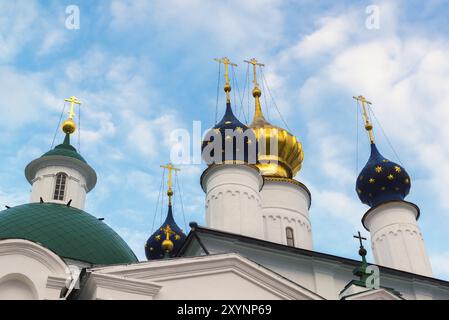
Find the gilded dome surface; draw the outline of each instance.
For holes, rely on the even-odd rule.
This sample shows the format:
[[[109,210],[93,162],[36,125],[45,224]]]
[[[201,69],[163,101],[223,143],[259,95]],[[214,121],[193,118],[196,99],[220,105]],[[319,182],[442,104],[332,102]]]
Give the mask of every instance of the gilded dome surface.
[[[282,128],[271,124],[264,118],[261,109],[258,94],[260,92],[253,92],[256,99],[256,111],[252,122],[250,126],[255,133],[258,145],[258,163],[256,165],[264,176],[268,176],[288,178],[293,178],[301,168],[304,156],[302,145],[293,134]]]

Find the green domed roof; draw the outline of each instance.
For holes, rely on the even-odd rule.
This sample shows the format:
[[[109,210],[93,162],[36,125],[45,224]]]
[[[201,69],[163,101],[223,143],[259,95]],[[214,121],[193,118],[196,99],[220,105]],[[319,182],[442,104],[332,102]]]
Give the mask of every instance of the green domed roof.
[[[58,204],[48,203],[31,203],[14,207],[0,212],[0,239],[8,239],[15,238],[24,239],[39,243],[62,257],[101,265],[133,263],[138,261],[135,255],[123,239],[112,229],[104,223],[93,216],[79,209]]]
[[[55,148],[45,153],[42,157],[56,155],[71,157],[79,160],[85,163],[87,163],[86,161],[77,151],[70,143],[70,135],[66,134],[65,138],[62,144],[57,145]]]

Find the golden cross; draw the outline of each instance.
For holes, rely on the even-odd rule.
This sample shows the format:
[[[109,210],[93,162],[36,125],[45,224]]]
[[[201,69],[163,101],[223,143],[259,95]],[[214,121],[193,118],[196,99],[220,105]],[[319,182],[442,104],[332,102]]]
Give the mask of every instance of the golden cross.
[[[168,223],[165,227],[160,229],[166,236],[166,240],[170,240],[170,235],[176,234],[175,233],[171,228],[169,224]]]
[[[225,57],[224,57],[220,59],[219,58],[215,58],[214,60],[220,63],[223,63],[225,67],[224,78],[225,76],[225,81],[224,90],[226,94],[227,102],[230,102],[230,96],[231,86],[229,80],[229,72],[228,67],[229,65],[233,66],[237,66],[237,64],[231,62],[229,58]]]
[[[172,171],[180,171],[180,169],[179,168],[175,168],[170,162],[169,164],[165,166],[161,165],[160,167],[168,170],[168,189],[167,194],[169,197],[169,205],[173,204],[172,203],[171,198],[173,194],[172,185],[173,187],[172,175]]]
[[[262,67],[266,65],[260,63],[254,58],[250,59],[252,60],[244,60],[244,62],[248,63],[253,65],[253,81],[255,88],[258,88],[259,85],[257,81],[257,77],[256,72],[257,66]]]
[[[366,100],[362,95],[360,95],[357,97],[353,96],[353,100],[354,99],[360,102],[361,102],[363,110],[363,115],[365,119],[365,129],[368,131],[371,144],[375,143],[374,142],[373,134],[372,131],[373,127],[369,119],[365,104],[369,105],[373,104],[371,102]]]
[[[72,97],[64,99],[64,101],[69,102],[70,102],[69,117],[71,119],[73,119],[74,115],[75,115],[73,111],[74,109],[74,104],[81,105],[81,102],[74,96],[72,96]]]

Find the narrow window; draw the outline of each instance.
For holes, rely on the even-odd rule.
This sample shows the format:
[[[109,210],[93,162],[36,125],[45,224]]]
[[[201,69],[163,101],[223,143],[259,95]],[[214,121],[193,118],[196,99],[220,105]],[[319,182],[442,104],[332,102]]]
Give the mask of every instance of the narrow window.
[[[64,198],[66,183],[67,174],[61,172],[56,175],[56,182],[55,187],[53,200],[63,200]]]
[[[294,232],[292,228],[291,227],[287,227],[286,230],[286,235],[287,245],[290,246],[295,246],[294,239]]]

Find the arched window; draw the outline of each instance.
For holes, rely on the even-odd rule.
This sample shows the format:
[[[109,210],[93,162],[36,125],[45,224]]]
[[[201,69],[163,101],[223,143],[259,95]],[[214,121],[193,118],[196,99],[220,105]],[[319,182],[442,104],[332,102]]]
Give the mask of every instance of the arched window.
[[[65,191],[66,187],[66,183],[67,175],[64,173],[61,172],[56,175],[56,182],[55,187],[53,200],[64,200]]]
[[[291,227],[287,227],[286,230],[286,235],[287,245],[290,246],[295,246],[294,239],[294,232],[292,228]]]

